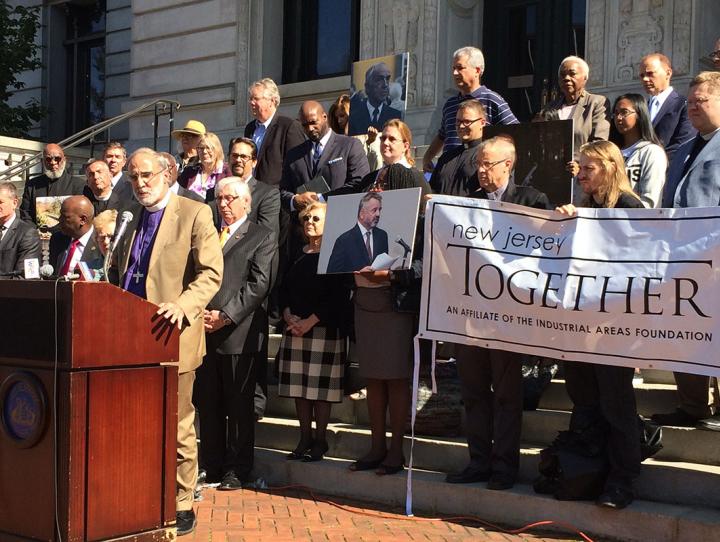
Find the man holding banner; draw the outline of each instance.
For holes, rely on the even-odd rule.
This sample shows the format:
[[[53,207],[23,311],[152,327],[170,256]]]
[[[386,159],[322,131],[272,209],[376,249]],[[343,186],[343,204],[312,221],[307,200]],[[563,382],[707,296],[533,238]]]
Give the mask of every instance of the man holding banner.
[[[670,165],[663,196],[663,207],[708,207],[720,205],[718,194],[720,187],[720,164],[717,159],[720,152],[720,103],[720,72],[702,72],[691,81],[688,97],[688,115],[693,126],[699,132],[696,137],[679,147]],[[710,378],[706,376],[674,372],[680,404],[675,412],[652,415],[653,421],[663,425],[699,427],[720,432],[717,379],[713,379],[715,390],[715,405],[711,404],[709,396]]]
[[[501,490],[511,488],[514,484],[518,472],[523,400],[523,384],[521,371],[522,355],[513,352],[458,344],[455,349],[462,396],[466,413],[466,433],[470,458],[470,463],[463,471],[446,475],[446,481],[450,483],[469,483],[487,481],[487,489]],[[479,189],[471,197],[519,204],[540,209],[552,208],[546,195],[529,186],[515,186],[510,177],[515,165],[516,155],[514,145],[508,138],[498,137],[484,141],[478,148],[477,156]]]

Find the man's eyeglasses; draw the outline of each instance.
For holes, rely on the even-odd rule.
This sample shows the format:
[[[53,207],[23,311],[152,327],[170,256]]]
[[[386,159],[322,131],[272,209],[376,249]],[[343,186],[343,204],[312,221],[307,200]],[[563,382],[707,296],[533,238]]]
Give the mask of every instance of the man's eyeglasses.
[[[320,221],[321,219],[321,217],[314,215],[307,215],[303,217],[303,221],[305,222],[309,222],[311,220],[316,223]]]
[[[224,203],[225,205],[229,205],[239,197],[240,196],[235,196],[229,195],[227,196],[217,196],[216,199],[218,205],[220,205]]]
[[[495,166],[501,163],[506,161],[508,159],[503,159],[492,162],[490,162],[484,161],[479,164],[478,163],[478,168],[482,168],[486,170],[486,171],[491,169]]]
[[[141,180],[146,183],[147,183],[155,177],[166,170],[168,168],[164,168],[156,172],[148,171],[150,172],[129,173],[127,175],[131,182],[137,182]]]
[[[634,114],[636,114],[636,110],[622,109],[617,111],[613,113],[615,117],[622,119],[624,119]]]
[[[56,162],[58,163],[62,161],[64,157],[63,156],[53,155],[49,155],[44,157],[45,162]]]
[[[239,160],[246,163],[252,159],[252,156],[244,154],[231,153],[229,157],[233,160]]]
[[[457,119],[456,118],[456,123],[458,127],[460,127],[467,128],[471,126],[476,122],[481,121],[484,125],[484,119],[479,117],[473,120]]]
[[[699,97],[695,99],[688,99],[687,102],[688,107],[700,107],[709,102],[711,98],[709,97]]]

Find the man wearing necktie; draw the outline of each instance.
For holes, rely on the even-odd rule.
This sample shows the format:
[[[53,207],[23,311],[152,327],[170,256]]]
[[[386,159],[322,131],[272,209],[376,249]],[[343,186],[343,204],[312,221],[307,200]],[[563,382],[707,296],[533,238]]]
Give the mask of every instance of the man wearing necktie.
[[[720,72],[701,72],[690,83],[687,105],[689,118],[698,135],[678,149],[670,165],[664,190],[662,207],[674,208],[720,206],[720,135]],[[697,427],[704,429],[720,431],[720,416],[717,379],[694,374],[674,373],[677,386],[679,404],[675,412],[652,415],[653,421],[663,425]],[[714,399],[710,399],[711,380],[715,390]]]
[[[357,93],[351,98],[348,132],[349,136],[366,134],[369,126],[375,127],[378,131],[382,131],[384,124],[391,119],[402,119],[404,112],[389,106],[389,95],[391,72],[387,65],[382,61],[369,67],[365,74],[365,81],[364,85],[365,97]]]
[[[255,411],[254,404],[258,366],[256,359],[267,330],[266,300],[270,289],[274,256],[277,250],[276,234],[268,227],[254,223],[247,218],[253,202],[248,185],[237,177],[227,177],[218,183],[216,193],[217,208],[221,218],[220,235],[225,271],[220,289],[210,302],[204,312],[204,324],[208,350],[202,365],[198,370],[198,378],[194,398],[198,406],[202,436],[200,451],[200,468],[204,470],[207,482],[220,482],[219,490],[237,490],[252,480],[251,473],[253,467]]]
[[[343,233],[336,239],[328,262],[327,273],[345,273],[357,271],[371,265],[375,258],[380,254],[388,252],[388,236],[386,231],[377,227],[380,220],[382,208],[382,194],[378,192],[367,192],[360,200],[358,208],[357,222],[354,227]]]
[[[670,61],[664,54],[654,53],[643,57],[640,64],[639,76],[645,91],[650,96],[648,100],[648,107],[654,130],[662,143],[670,161],[677,148],[694,136],[695,131],[688,118],[687,103],[686,98],[678,94],[670,84],[672,75],[672,69]]]
[[[211,209],[207,205],[178,196],[169,190],[170,176],[166,160],[152,149],[142,148],[134,152],[128,162],[128,175],[137,201],[129,208],[134,216],[117,249],[117,261],[120,287],[160,306],[156,314],[166,320],[167,327],[176,326],[180,333],[178,392],[178,428],[176,514],[178,535],[188,534],[194,529],[196,521],[193,509],[193,493],[197,478],[197,446],[194,425],[195,411],[192,402],[192,394],[195,370],[201,364],[205,349],[205,336],[203,326],[204,309],[220,287],[223,270],[223,260],[217,232],[213,226]]]
[[[84,196],[71,196],[64,200],[61,206],[59,225],[59,231],[54,232],[50,240],[50,262],[54,267],[58,276],[63,276],[74,273],[79,263],[97,261],[102,257],[95,239],[93,224],[94,212],[92,203]]]
[[[17,216],[18,200],[16,188],[12,182],[2,182],[0,186],[0,273],[5,275],[14,272],[23,272],[25,259],[41,259],[41,248],[37,229],[33,224],[23,221]]]

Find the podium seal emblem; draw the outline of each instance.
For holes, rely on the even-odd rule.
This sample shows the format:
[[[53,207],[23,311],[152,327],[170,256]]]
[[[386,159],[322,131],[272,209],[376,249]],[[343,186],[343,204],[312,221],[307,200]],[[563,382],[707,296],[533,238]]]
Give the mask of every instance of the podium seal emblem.
[[[3,432],[13,444],[21,448],[28,448],[34,446],[40,439],[45,429],[47,414],[47,396],[44,388],[39,379],[32,374],[24,371],[20,371],[11,374],[0,384],[0,426]]]

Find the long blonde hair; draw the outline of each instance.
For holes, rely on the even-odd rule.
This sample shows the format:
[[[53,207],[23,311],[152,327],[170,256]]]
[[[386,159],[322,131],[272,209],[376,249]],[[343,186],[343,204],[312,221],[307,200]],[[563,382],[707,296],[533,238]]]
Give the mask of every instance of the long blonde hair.
[[[626,173],[624,160],[619,148],[615,144],[608,141],[601,140],[587,143],[581,146],[579,153],[589,159],[598,161],[603,171],[603,182],[596,192],[597,198],[603,200],[603,208],[614,208],[621,194],[625,193],[639,199],[633,190]],[[580,205],[588,206],[592,203],[593,195],[586,195]]]
[[[416,162],[412,156],[412,134],[410,129],[406,123],[398,119],[390,119],[384,124],[383,130],[388,127],[393,127],[397,129],[402,137],[403,141],[408,143],[408,149],[406,150],[405,157],[407,161],[411,166]]]

